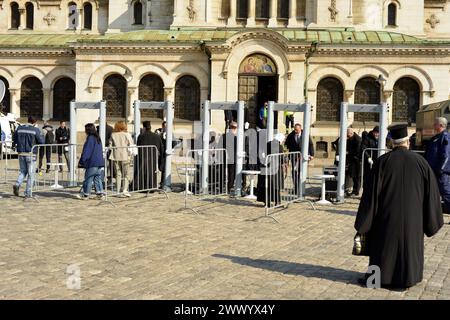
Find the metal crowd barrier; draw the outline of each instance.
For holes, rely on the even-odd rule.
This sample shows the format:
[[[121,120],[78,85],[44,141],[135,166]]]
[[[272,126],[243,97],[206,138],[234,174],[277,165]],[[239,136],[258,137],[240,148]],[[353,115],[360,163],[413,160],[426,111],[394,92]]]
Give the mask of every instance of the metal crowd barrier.
[[[7,184],[15,182],[17,179],[19,171],[19,164],[16,153],[12,147],[12,142],[2,141],[0,143],[0,175],[1,173],[0,183]]]
[[[377,159],[378,155],[378,150],[380,149],[374,148],[367,148],[362,151],[361,171],[361,187],[365,186],[364,185],[364,176],[365,160],[370,158],[374,161]],[[409,150],[416,153],[423,154],[426,152],[422,150]],[[382,149],[383,152],[387,153],[392,151],[392,149]],[[372,164],[370,164],[370,169],[372,168]],[[369,151],[371,155],[370,157],[369,155]]]
[[[111,197],[129,198],[133,193],[146,193],[147,197],[152,191],[163,192],[168,199],[167,193],[163,189],[161,184],[162,180],[162,171],[161,173],[162,160],[156,146],[150,146],[136,146],[114,147],[109,147],[105,149],[105,185],[106,201],[110,201]]]
[[[198,214],[195,205],[196,201],[215,200],[220,197],[227,196],[229,192],[228,178],[227,149],[199,149],[197,150],[189,150],[186,155],[186,161],[183,172],[185,185],[185,189],[184,193],[185,203],[184,209],[190,209]],[[203,162],[203,153],[208,152],[208,176],[206,189],[202,186]],[[189,202],[192,205],[189,207]]]
[[[34,182],[32,190],[33,193],[40,192],[45,192],[66,189],[75,187],[76,189],[83,182],[84,176],[84,169],[78,168],[76,176],[77,178],[75,186],[71,185],[69,173],[70,166],[69,163],[70,159],[69,157],[70,149],[75,149],[76,159],[75,158],[77,164],[79,159],[83,145],[61,144],[43,144],[41,145],[35,145],[32,149],[31,153],[35,155],[34,173]]]
[[[272,215],[274,210],[281,208],[286,208],[291,204],[296,202],[305,201],[309,203],[315,209],[311,202],[304,199],[304,197],[301,183],[303,174],[301,170],[302,158],[301,152],[291,152],[287,153],[270,154],[266,157],[264,165],[261,168],[261,175],[259,178],[265,177],[265,216],[274,220],[277,221]]]

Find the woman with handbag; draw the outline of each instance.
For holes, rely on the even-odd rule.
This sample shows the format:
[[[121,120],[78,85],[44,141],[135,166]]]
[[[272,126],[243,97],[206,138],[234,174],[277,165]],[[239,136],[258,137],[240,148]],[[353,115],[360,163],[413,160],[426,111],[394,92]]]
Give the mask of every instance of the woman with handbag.
[[[103,199],[104,193],[103,183],[104,171],[104,165],[105,167],[102,143],[94,124],[90,123],[85,125],[85,132],[87,136],[79,162],[78,167],[85,169],[85,176],[81,193],[76,197],[84,200],[90,197],[92,186],[94,183],[97,198]]]
[[[127,126],[124,121],[120,121],[115,124],[114,131],[111,136],[112,146],[112,151],[110,157],[110,159],[114,164],[116,175],[117,193],[123,193],[123,196],[128,197],[132,197],[128,190],[129,186],[130,176],[130,162],[132,155],[132,151],[133,141],[131,135],[127,131]],[[122,186],[123,186],[123,190],[121,191]]]

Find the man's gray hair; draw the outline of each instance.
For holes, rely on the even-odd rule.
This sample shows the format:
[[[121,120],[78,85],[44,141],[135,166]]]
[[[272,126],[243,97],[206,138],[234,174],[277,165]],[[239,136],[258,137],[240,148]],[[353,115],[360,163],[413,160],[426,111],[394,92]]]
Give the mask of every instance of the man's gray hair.
[[[409,137],[404,137],[404,138],[392,140],[393,145],[395,146],[399,146],[405,144],[405,142],[409,141]]]
[[[448,122],[449,121],[445,118],[443,117],[439,117],[434,120],[439,123],[441,127],[446,128],[447,128]]]

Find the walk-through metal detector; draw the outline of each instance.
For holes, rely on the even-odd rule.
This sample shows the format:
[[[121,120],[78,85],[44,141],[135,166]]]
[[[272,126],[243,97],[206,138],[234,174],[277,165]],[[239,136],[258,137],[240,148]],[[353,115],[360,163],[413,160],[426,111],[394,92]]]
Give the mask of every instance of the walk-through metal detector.
[[[378,157],[384,154],[385,150],[387,134],[388,117],[389,107],[387,103],[375,104],[350,104],[346,102],[341,102],[340,127],[339,152],[338,180],[337,202],[342,204],[345,200],[345,172],[347,141],[346,133],[348,125],[347,122],[347,117],[349,112],[358,113],[378,113],[380,116],[380,135],[378,141]]]
[[[171,101],[156,102],[156,101],[147,102],[136,100],[134,103],[134,135],[135,143],[137,143],[137,140],[140,134],[141,122],[141,110],[163,110],[166,118],[166,150],[164,150],[166,156],[165,165],[164,190],[166,192],[170,192],[171,188],[171,169],[173,150],[172,146],[173,136],[174,105]]]
[[[69,167],[70,186],[76,186],[76,156],[77,134],[77,110],[84,109],[99,110],[99,124],[100,128],[99,132],[103,147],[105,149],[106,125],[106,101],[92,102],[83,102],[71,101],[70,106],[70,145],[73,146],[69,148],[69,159],[70,169]]]
[[[242,176],[244,152],[244,117],[245,101],[231,102],[212,102],[208,100],[203,104],[202,115],[203,137],[203,149],[206,150],[209,148],[210,134],[210,110],[228,110],[237,111],[237,119],[238,127],[237,134],[236,157],[237,158],[236,165],[235,195],[239,197],[242,191]],[[209,160],[208,153],[204,152],[202,158],[202,189],[204,193],[208,193],[208,162]]]
[[[305,194],[306,182],[308,173],[309,149],[310,130],[311,124],[311,117],[312,107],[310,103],[299,104],[295,104],[289,103],[288,104],[276,103],[272,101],[269,101],[268,105],[267,126],[268,130],[267,135],[268,141],[272,141],[274,137],[274,111],[303,112],[303,125],[301,153],[303,157],[301,167],[301,191],[300,198],[304,198]]]

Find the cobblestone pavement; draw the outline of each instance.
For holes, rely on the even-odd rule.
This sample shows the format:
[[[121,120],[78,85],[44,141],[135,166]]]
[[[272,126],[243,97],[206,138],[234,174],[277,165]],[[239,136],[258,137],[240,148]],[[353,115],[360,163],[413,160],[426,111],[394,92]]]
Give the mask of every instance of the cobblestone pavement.
[[[322,207],[313,212],[307,203],[296,204],[276,214],[279,224],[267,219],[254,220],[265,213],[260,205],[228,199],[220,199],[214,203],[208,202],[198,215],[188,210],[180,211],[184,204],[182,194],[169,194],[169,201],[162,195],[154,194],[147,198],[142,195],[134,195],[130,201],[116,200],[116,207],[94,200],[80,201],[67,194],[39,194],[39,202],[12,197],[10,186],[2,184],[0,190],[0,298],[8,299],[239,299],[450,299],[450,227],[447,223],[435,238],[426,240],[424,282],[404,292],[362,288],[356,281],[367,268],[368,258],[351,256],[351,250],[354,233],[353,226],[358,200],[354,199],[341,206]],[[81,275],[80,290],[67,289],[68,266],[78,265]]]

